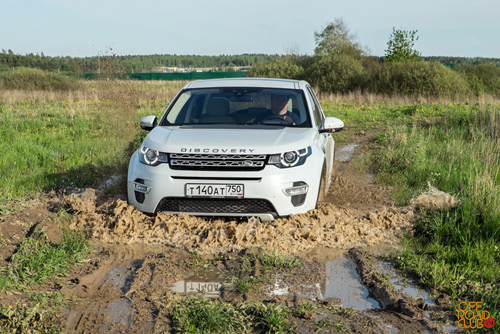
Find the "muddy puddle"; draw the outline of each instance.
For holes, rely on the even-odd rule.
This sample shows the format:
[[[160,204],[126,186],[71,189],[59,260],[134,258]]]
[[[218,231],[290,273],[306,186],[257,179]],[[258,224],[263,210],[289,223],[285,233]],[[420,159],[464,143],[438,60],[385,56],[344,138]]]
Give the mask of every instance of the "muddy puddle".
[[[425,301],[428,305],[433,306],[435,305],[435,301],[431,297],[429,292],[423,288],[417,286],[417,285],[412,279],[405,277],[398,273],[396,269],[388,262],[381,261],[374,264],[375,269],[379,270],[383,274],[387,276],[395,291],[400,292],[406,295],[415,299],[421,299]]]
[[[189,295],[238,303],[273,302],[282,304],[293,309],[305,303],[313,303],[315,309],[327,308],[330,312],[318,312],[305,316],[313,320],[312,325],[321,322],[329,323],[339,320],[330,311],[335,310],[341,314],[350,314],[349,319],[376,326],[369,333],[405,333],[410,327],[421,333],[445,332],[439,323],[445,315],[432,319],[431,314],[444,313],[428,295],[403,278],[388,264],[354,249],[347,253],[335,250],[318,260],[317,254],[304,254],[296,268],[264,268],[259,260],[262,249],[249,250],[244,253],[230,253],[220,257],[200,259],[199,255],[187,253],[171,247],[151,248],[147,251],[131,252],[122,247],[120,251],[101,249],[96,258],[103,258],[92,273],[81,276],[77,284],[64,290],[65,295],[81,296],[81,302],[73,307],[69,312],[67,328],[78,333],[92,332],[107,333],[127,332],[140,328],[142,332],[152,332],[163,321],[162,312],[167,312],[169,307],[183,296]],[[255,278],[255,283],[248,292],[236,292],[235,279],[243,280],[249,277]],[[378,280],[391,276],[391,283],[380,287]],[[107,262],[106,256],[122,258],[119,262]],[[241,272],[246,272],[248,276],[242,276]],[[142,252],[142,259],[136,258]],[[447,328],[453,331],[453,325]]]
[[[378,302],[370,296],[368,289],[363,285],[359,276],[356,270],[356,265],[353,260],[345,257],[340,257],[322,264],[324,271],[323,280],[306,284],[299,282],[295,285],[291,285],[280,275],[276,275],[271,283],[266,285],[264,288],[267,297],[271,298],[275,296],[287,296],[295,298],[299,298],[308,299],[312,301],[328,301],[329,303],[356,310],[362,310],[379,309],[381,308]],[[219,272],[205,270],[178,281],[171,285],[171,290],[178,293],[185,294],[200,294],[207,298],[222,297],[222,289],[233,286],[231,280],[226,278]]]

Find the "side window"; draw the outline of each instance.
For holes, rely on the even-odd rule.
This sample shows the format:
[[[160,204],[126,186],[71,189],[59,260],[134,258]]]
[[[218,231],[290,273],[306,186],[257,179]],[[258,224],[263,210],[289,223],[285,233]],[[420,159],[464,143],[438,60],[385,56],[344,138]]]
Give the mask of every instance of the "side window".
[[[322,112],[318,102],[314,93],[310,87],[307,87],[307,94],[311,104],[313,115],[316,124],[319,128],[322,125],[324,116],[323,117]]]

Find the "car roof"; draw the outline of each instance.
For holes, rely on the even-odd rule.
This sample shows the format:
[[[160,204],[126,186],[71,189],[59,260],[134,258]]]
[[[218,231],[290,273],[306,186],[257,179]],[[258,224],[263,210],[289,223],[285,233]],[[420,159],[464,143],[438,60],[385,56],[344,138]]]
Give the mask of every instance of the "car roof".
[[[294,89],[303,89],[308,83],[304,81],[284,79],[260,78],[228,78],[224,79],[219,79],[199,80],[190,82],[184,86],[184,89],[199,88],[229,87],[260,87],[271,88]]]

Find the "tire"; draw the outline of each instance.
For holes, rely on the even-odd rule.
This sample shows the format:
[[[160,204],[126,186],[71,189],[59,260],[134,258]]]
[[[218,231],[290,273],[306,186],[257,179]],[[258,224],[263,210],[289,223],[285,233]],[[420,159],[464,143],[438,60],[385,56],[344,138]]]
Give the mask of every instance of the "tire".
[[[322,170],[321,176],[319,189],[318,193],[317,204],[326,200],[326,198],[328,191],[327,186],[328,182],[326,168],[325,164],[324,163]]]

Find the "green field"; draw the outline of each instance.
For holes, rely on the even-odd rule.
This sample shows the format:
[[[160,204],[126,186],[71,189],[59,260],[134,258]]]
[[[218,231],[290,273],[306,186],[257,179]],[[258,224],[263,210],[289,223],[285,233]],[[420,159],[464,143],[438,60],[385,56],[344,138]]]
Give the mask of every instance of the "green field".
[[[422,283],[449,295],[456,301],[481,301],[495,319],[500,319],[500,143],[500,103],[402,103],[395,100],[384,103],[355,103],[322,101],[325,114],[343,119],[347,130],[334,136],[340,145],[355,139],[356,135],[370,133],[374,149],[368,153],[367,168],[373,169],[379,182],[394,185],[396,189],[394,195],[400,205],[406,204],[414,197],[427,189],[428,183],[456,197],[460,203],[457,208],[443,212],[422,212],[422,217],[415,227],[414,235],[405,237],[405,249],[391,258],[397,266],[416,276]],[[0,148],[3,153],[0,159],[0,218],[17,203],[38,197],[41,193],[75,187],[97,186],[112,175],[125,174],[130,155],[138,146],[144,134],[138,127],[139,118],[149,114],[160,115],[182,83],[169,84],[118,82],[87,82],[80,90],[66,93],[7,91],[0,92]],[[179,322],[190,305],[177,310]]]

